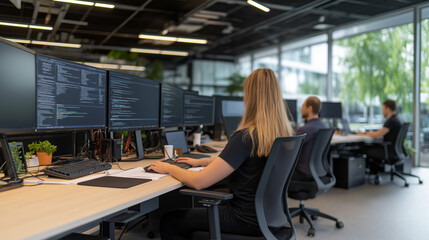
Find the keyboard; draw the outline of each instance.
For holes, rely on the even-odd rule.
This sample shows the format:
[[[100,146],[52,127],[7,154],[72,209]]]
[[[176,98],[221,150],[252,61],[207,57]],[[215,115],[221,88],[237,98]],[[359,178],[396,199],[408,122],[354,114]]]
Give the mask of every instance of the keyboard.
[[[188,169],[192,167],[191,165],[185,163],[181,163],[173,162],[175,161],[171,159],[168,159],[160,161],[163,162],[171,164],[179,167],[184,169]],[[157,173],[157,172],[151,169],[152,170],[149,170],[147,169],[151,166],[147,166],[143,168],[146,170],[144,171],[152,173]]]
[[[189,153],[183,153],[182,156],[185,157],[194,158],[196,159],[209,158],[212,156],[203,154]]]
[[[68,163],[63,165],[48,167],[43,170],[47,175],[54,177],[66,179],[73,179],[81,177],[92,174],[98,172],[111,169],[111,164],[94,160],[83,160],[76,162]]]

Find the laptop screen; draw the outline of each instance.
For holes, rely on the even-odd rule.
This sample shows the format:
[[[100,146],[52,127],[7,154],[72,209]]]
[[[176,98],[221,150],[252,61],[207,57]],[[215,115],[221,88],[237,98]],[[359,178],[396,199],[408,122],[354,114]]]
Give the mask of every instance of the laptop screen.
[[[189,149],[187,143],[184,131],[174,131],[170,132],[165,132],[165,134],[166,140],[168,145],[173,145],[173,148],[182,148],[183,155],[184,154],[189,153]]]

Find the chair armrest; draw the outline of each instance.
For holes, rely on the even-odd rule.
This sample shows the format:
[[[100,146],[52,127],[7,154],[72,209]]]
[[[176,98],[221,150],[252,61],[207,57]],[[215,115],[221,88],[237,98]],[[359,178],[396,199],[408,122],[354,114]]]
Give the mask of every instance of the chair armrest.
[[[229,193],[220,192],[203,190],[184,189],[183,189],[179,191],[181,192],[180,193],[184,195],[188,195],[196,197],[202,197],[220,200],[228,200],[233,198],[233,194]]]

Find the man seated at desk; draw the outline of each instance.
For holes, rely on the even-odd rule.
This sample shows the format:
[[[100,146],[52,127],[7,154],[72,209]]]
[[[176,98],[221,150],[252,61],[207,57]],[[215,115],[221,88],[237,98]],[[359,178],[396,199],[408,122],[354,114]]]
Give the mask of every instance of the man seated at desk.
[[[383,116],[387,119],[382,128],[376,131],[372,132],[358,133],[360,135],[366,135],[373,138],[378,139],[383,139],[383,141],[391,143],[387,147],[388,149],[388,153],[390,156],[395,155],[394,146],[399,131],[402,124],[402,120],[397,116],[396,111],[396,105],[395,101],[391,100],[386,100],[382,106],[382,112]],[[384,146],[380,145],[371,145],[365,147],[362,152],[364,153],[371,159],[377,160],[386,158]],[[376,174],[380,170],[377,164],[372,164],[369,166],[370,170],[370,174]]]
[[[311,96],[306,99],[302,105],[301,110],[302,118],[306,121],[305,125],[298,129],[296,134],[299,135],[303,134],[307,134],[305,138],[304,142],[298,162],[293,176],[292,177],[293,180],[312,180],[309,164],[311,153],[312,148],[317,134],[319,130],[327,128],[325,124],[324,124],[319,117],[320,109],[321,111],[322,105],[320,99],[314,96]]]

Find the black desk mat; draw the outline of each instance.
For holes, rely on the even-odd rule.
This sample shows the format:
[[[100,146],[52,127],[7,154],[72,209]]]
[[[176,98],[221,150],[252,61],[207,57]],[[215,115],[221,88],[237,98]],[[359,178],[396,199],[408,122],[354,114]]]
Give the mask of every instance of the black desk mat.
[[[121,188],[123,189],[132,187],[141,184],[151,181],[150,179],[146,179],[130,178],[121,177],[105,176],[106,177],[102,177],[78,183],[78,185],[90,186],[101,187],[117,188]]]

